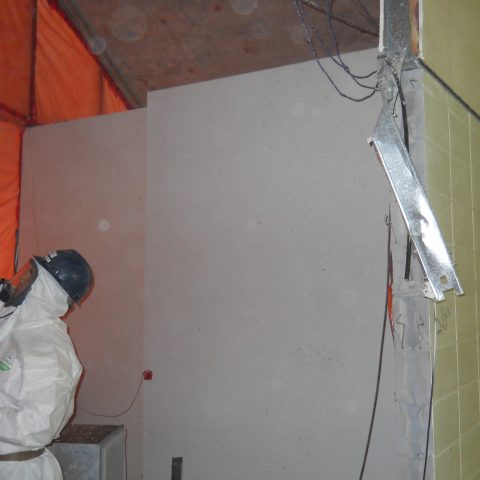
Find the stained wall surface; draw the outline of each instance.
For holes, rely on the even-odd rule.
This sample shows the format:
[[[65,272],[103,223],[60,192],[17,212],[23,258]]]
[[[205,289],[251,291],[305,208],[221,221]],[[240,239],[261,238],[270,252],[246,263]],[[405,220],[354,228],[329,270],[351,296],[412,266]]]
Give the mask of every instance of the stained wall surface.
[[[479,312],[478,297],[480,290],[480,121],[471,115],[428,74],[424,74],[425,96],[425,118],[427,173],[427,188],[430,200],[466,294],[458,298],[449,291],[446,301],[432,306],[432,326],[437,338],[432,338],[432,345],[436,345],[434,400],[433,407],[434,451],[436,480],[473,479],[480,478],[480,431],[479,382]]]
[[[22,179],[20,243],[21,256],[23,261],[33,254],[45,254],[54,249],[76,248],[87,258],[94,271],[95,283],[92,293],[82,306],[69,315],[67,323],[85,373],[77,397],[76,423],[124,424],[127,428],[127,447],[129,480],[141,479],[142,445],[142,390],[137,401],[128,413],[117,418],[97,417],[86,412],[84,408],[102,414],[117,414],[128,407],[136,392],[143,368],[144,221],[146,120],[145,109],[128,112],[28,129],[25,135]]]
[[[183,457],[184,477],[199,480],[271,480],[356,478],[360,471],[374,392],[385,294],[387,232],[384,219],[389,203],[387,180],[366,140],[371,135],[379,110],[379,98],[357,105],[339,98],[313,62],[151,93],[148,100],[148,154],[147,169],[145,367],[154,370],[153,381],[145,385],[144,479],[170,478],[172,457]],[[371,480],[391,478],[395,470],[396,430],[391,337],[387,337],[380,401],[366,475]],[[344,56],[354,71],[376,66],[376,50]],[[334,77],[344,87],[343,76]]]

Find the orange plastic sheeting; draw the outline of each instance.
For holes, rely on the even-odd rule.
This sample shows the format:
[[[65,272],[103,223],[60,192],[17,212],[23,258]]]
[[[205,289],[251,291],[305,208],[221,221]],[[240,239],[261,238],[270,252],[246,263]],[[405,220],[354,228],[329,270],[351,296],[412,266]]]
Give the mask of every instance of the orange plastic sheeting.
[[[36,121],[41,124],[50,123],[101,114],[101,88],[102,78],[99,65],[85,46],[59,12],[50,6],[47,0],[38,0],[36,72]]]
[[[18,213],[20,170],[20,156],[22,128],[4,122],[0,122],[0,243],[1,247],[0,252],[0,277],[8,278],[12,276],[14,268],[14,260],[16,240],[16,233],[18,226]]]
[[[112,85],[111,81],[108,80],[104,74],[102,77],[102,104],[101,113],[114,113],[128,110],[116,87]]]
[[[0,122],[4,122],[19,126],[25,126],[28,121],[27,117],[22,115],[19,116],[15,111],[8,108],[4,106],[0,106]]]
[[[30,90],[32,39],[33,5],[33,0],[0,0],[0,103],[27,117],[30,109]]]

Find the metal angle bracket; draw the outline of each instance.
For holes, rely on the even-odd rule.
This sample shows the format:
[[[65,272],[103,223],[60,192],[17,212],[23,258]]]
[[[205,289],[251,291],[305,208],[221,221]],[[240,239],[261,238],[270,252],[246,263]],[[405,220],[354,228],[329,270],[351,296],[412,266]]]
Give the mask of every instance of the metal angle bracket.
[[[437,302],[445,299],[444,292],[453,288],[458,296],[464,293],[429,202],[426,194],[403,140],[393,115],[395,99],[398,90],[395,78],[400,78],[404,56],[388,56],[385,51],[379,57],[379,87],[382,91],[383,105],[371,141],[386,173],[426,276],[427,283],[424,290],[425,296]]]

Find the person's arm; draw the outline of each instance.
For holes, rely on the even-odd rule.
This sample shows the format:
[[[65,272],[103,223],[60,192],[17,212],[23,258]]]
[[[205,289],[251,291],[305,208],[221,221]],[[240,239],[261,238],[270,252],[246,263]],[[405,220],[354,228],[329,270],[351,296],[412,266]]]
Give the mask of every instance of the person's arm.
[[[69,406],[71,396],[68,388],[63,388],[57,389],[57,386],[53,386],[59,393],[55,401],[26,400],[18,401],[16,406],[0,406],[0,455],[1,453],[1,445],[5,444],[34,449],[43,447],[52,441],[60,426]],[[48,392],[47,397],[52,396]],[[41,396],[42,392],[38,392]]]
[[[0,454],[2,454],[2,444],[12,445],[34,449],[43,447],[51,442],[73,413],[73,400],[75,391],[81,371],[75,371],[71,374],[71,366],[68,362],[68,356],[60,355],[55,350],[53,354],[29,356],[28,361],[29,368],[25,368],[19,373],[22,379],[21,396],[18,400],[4,393],[0,397]],[[37,368],[31,366],[36,364]]]

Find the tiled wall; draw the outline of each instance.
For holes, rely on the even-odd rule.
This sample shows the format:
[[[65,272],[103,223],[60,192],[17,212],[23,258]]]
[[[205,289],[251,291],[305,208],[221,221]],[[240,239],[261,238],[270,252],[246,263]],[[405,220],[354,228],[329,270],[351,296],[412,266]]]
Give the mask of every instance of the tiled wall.
[[[437,332],[433,417],[435,480],[460,480],[480,479],[480,420],[479,391],[479,358],[480,306],[479,302],[480,286],[480,122],[472,116],[430,76],[424,73],[427,180],[427,191],[445,240],[454,260],[465,294],[458,298],[450,291],[446,301],[432,306],[432,317]]]
[[[478,0],[422,0],[422,35],[421,56],[427,65],[431,68],[465,101],[476,111],[480,112],[480,95],[478,95],[478,87],[480,80],[480,51],[478,47],[480,40],[480,6]]]

